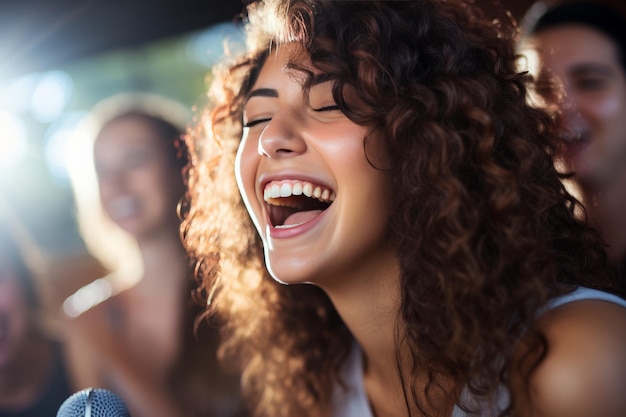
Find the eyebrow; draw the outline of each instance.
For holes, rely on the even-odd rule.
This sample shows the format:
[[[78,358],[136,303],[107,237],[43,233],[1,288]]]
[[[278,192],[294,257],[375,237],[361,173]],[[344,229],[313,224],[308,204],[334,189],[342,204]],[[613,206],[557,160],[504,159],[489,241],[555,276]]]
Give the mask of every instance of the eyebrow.
[[[277,89],[265,88],[260,88],[251,91],[247,96],[244,102],[245,104],[253,97],[265,97],[278,98],[279,96]],[[330,81],[336,78],[332,75],[327,73],[319,73],[321,74],[316,74],[311,77],[310,84],[311,87],[318,85],[325,82]]]
[[[277,98],[278,96],[278,92],[276,89],[264,88],[260,88],[258,89],[252,90],[247,96],[245,100],[246,103],[250,98],[255,97],[268,97]]]

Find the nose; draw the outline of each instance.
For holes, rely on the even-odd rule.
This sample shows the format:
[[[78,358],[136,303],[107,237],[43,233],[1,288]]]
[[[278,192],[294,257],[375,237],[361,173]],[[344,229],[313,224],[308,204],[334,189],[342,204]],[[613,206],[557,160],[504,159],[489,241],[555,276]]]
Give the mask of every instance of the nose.
[[[577,101],[572,95],[566,93],[559,99],[557,110],[560,117],[560,126],[563,138],[569,141],[576,141],[580,139],[580,135],[586,130],[587,121],[581,111]]]
[[[125,187],[126,180],[126,176],[124,170],[119,168],[113,168],[100,172],[98,175],[98,181],[100,192],[103,197],[110,195],[114,195]]]
[[[262,132],[258,141],[258,150],[259,154],[272,158],[282,158],[291,157],[300,154],[306,150],[306,143],[302,134],[305,127],[305,122],[304,118],[299,116],[296,112],[283,110],[275,113]]]

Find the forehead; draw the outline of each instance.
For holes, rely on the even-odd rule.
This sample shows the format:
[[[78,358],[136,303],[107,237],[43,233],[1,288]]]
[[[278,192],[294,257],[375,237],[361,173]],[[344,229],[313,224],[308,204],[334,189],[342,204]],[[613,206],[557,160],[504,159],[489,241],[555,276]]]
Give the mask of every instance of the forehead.
[[[272,47],[260,71],[255,84],[261,84],[271,82],[271,80],[283,76],[288,77],[298,83],[303,83],[305,78],[303,71],[290,67],[290,64],[297,63],[298,67],[305,70],[313,73],[317,72],[312,66],[309,58],[299,43],[291,42],[292,43],[279,44]]]
[[[577,65],[590,63],[613,67],[619,67],[617,44],[608,36],[597,30],[582,24],[568,24],[546,29],[533,36],[532,44],[538,55],[539,65],[542,69],[549,68],[552,73],[564,73]]]
[[[122,146],[127,145],[134,146],[141,145],[152,146],[161,141],[155,128],[147,121],[137,117],[124,117],[113,121],[104,126],[96,139],[95,146],[100,148],[111,145],[114,146]]]

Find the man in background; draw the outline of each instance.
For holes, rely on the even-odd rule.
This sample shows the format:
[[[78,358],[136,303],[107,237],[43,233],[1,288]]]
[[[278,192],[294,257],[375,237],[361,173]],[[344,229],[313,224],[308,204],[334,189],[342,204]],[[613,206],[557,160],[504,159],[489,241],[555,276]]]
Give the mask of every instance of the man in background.
[[[529,32],[529,45],[537,54],[538,62],[536,78],[537,93],[545,105],[559,117],[562,127],[561,136],[562,150],[559,162],[563,171],[571,173],[576,192],[583,203],[590,221],[596,226],[610,246],[610,254],[626,284],[626,53],[626,19],[616,11],[597,3],[585,2],[581,3],[566,3],[549,8],[535,23]]]

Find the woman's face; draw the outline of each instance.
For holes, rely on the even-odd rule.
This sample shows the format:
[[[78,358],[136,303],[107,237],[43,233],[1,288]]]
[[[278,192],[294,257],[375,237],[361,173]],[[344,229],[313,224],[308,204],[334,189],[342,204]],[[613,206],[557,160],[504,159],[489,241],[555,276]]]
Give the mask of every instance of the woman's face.
[[[134,117],[129,117],[117,120],[106,126],[99,135],[94,146],[94,159],[99,185],[100,197],[106,213],[117,225],[137,238],[145,237],[171,226],[176,217],[175,210],[176,204],[182,193],[181,173],[175,168],[168,154],[169,149],[165,140],[159,137],[154,129],[147,121]]]
[[[325,286],[337,275],[357,274],[381,256],[390,256],[390,245],[385,234],[389,214],[385,176],[368,162],[364,149],[365,128],[350,121],[336,106],[331,93],[332,83],[328,81],[314,84],[310,90],[308,101],[303,93],[302,84],[304,77],[301,72],[287,69],[288,58],[297,46],[293,44],[286,44],[271,52],[248,96],[243,115],[245,127],[236,162],[236,175],[240,191],[250,215],[263,241],[267,266],[275,279],[287,283],[311,282]],[[368,154],[372,155],[372,147],[368,146]]]

